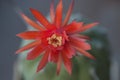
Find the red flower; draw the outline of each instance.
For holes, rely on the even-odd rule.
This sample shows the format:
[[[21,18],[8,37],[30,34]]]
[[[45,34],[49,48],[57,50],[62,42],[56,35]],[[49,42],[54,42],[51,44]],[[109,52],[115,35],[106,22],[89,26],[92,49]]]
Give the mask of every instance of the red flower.
[[[25,46],[17,51],[16,53],[19,53],[26,50],[31,49],[33,49],[28,53],[27,58],[27,60],[32,60],[36,58],[40,55],[44,55],[43,56],[40,63],[39,64],[37,70],[37,72],[44,68],[45,65],[49,62],[53,62],[57,64],[57,74],[59,74],[62,62],[64,63],[65,67],[69,74],[71,74],[72,70],[71,58],[76,55],[76,51],[80,52],[79,53],[84,55],[92,59],[94,59],[94,57],[86,51],[91,49],[91,46],[85,41],[89,39],[87,36],[81,35],[79,33],[87,30],[88,29],[92,28],[93,26],[97,25],[97,23],[93,23],[85,25],[84,24],[83,22],[79,22],[73,21],[72,22],[68,24],[69,18],[70,18],[74,3],[74,0],[72,0],[65,18],[63,22],[62,19],[62,12],[63,7],[62,0],[59,0],[56,10],[54,14],[54,8],[53,1],[50,8],[50,12],[51,22],[48,21],[42,14],[42,13],[34,9],[30,8],[30,12],[31,11],[33,15],[40,24],[37,23],[30,19],[26,16],[23,14],[21,14],[22,18],[29,24],[36,29],[38,30],[34,31],[29,31],[23,32],[19,34],[17,34],[17,36],[26,40],[35,40],[35,41]]]

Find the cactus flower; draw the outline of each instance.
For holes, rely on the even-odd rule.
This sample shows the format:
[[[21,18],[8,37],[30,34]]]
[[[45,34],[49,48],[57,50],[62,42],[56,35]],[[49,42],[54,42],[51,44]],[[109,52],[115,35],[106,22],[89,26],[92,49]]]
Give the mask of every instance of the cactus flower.
[[[55,10],[54,7],[54,0],[51,4],[50,9],[50,15],[51,21],[49,21],[45,18],[41,12],[35,9],[31,8],[30,9],[31,12],[35,18],[38,22],[36,22],[27,17],[25,14],[21,13],[20,13],[23,19],[30,25],[37,30],[32,31],[28,31],[17,34],[17,36],[23,39],[28,40],[33,40],[33,42],[32,42],[27,45],[16,51],[17,54],[22,52],[23,51],[31,49],[29,53],[27,55],[27,60],[33,60],[41,55],[42,55],[42,58],[38,65],[37,69],[37,73],[38,72],[45,67],[48,62],[51,62],[56,63],[57,67],[57,74],[59,74],[61,68],[61,64],[63,63],[68,73],[71,74],[72,72],[72,65],[71,61],[72,57],[78,55],[76,54],[81,54],[89,58],[94,59],[95,59],[91,54],[86,51],[91,50],[91,46],[86,41],[90,38],[84,35],[80,34],[81,33],[97,25],[99,23],[94,23],[84,24],[84,22],[78,22],[74,20],[75,21],[69,22],[69,21],[74,4],[74,0],[72,0],[66,15],[64,19],[62,19],[63,6],[62,1],[63,0],[59,0],[59,2]]]

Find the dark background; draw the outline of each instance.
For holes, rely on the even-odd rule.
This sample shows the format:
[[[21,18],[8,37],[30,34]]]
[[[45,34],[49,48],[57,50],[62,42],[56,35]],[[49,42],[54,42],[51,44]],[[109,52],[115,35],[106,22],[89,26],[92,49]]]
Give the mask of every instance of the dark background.
[[[35,8],[41,11],[46,16],[49,11],[50,0],[0,0],[0,80],[13,80],[13,67],[15,60],[16,62],[17,55],[14,54],[17,49],[19,48],[20,43],[20,39],[15,36],[16,34],[25,30],[26,28],[25,24],[19,16],[16,10],[21,10],[27,15],[32,18],[31,14],[29,11],[29,9],[30,7]],[[91,19],[91,20],[99,22],[99,23],[107,28],[108,36],[111,46],[112,51],[111,58],[112,65],[111,66],[111,80],[120,80],[120,76],[119,78],[120,72],[120,67],[119,69],[120,63],[120,41],[119,43],[120,39],[120,0],[74,0],[76,1],[74,9],[74,13],[80,13],[83,15],[87,18]],[[66,11],[70,2],[70,0],[64,0],[64,10]],[[58,0],[56,0],[57,3]]]

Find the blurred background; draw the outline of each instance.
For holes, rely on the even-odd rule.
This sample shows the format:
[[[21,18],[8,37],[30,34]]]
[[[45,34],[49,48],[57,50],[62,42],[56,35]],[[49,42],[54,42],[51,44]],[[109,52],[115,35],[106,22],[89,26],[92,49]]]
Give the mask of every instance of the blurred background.
[[[30,7],[40,10],[44,15],[47,15],[49,11],[50,1],[52,0],[0,0],[0,80],[13,80],[13,70],[14,62],[16,61],[17,55],[15,55],[15,51],[19,48],[20,43],[20,39],[15,36],[18,33],[23,31],[27,28],[26,26],[18,14],[16,10],[21,10],[27,15],[33,19],[33,18],[29,10]],[[107,28],[108,36],[110,42],[111,48],[111,69],[110,74],[111,80],[120,80],[120,41],[119,43],[120,39],[120,0],[75,0],[76,2],[74,8],[74,12],[72,13],[79,13],[83,15],[87,18],[98,22],[103,26]],[[67,11],[68,5],[70,2],[70,0],[63,0],[64,6],[64,11]],[[57,3],[58,0],[56,0]]]

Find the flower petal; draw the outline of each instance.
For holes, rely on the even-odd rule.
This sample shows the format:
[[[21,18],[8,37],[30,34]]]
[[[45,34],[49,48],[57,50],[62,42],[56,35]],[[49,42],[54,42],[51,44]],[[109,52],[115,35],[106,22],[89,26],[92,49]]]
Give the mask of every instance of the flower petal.
[[[17,34],[18,37],[29,40],[30,39],[37,39],[39,37],[40,33],[39,31],[28,31],[24,32]]]
[[[66,33],[70,34],[73,33],[78,32],[82,26],[83,24],[83,22],[77,22],[73,21],[73,22],[69,24],[69,25],[65,27]]]
[[[42,44],[40,45],[39,45],[32,50],[32,51],[28,53],[27,58],[27,60],[32,60],[36,58],[41,54],[42,54],[42,53],[46,48],[46,46]]]
[[[78,47],[84,50],[90,50],[91,48],[91,47],[88,43],[81,39],[76,37],[69,37],[71,45],[72,45],[76,47]]]
[[[52,23],[54,22],[55,15],[54,8],[54,0],[52,0],[52,2],[50,8],[50,15]]]
[[[66,69],[71,76],[72,70],[72,66],[71,59],[69,59],[65,54],[64,56],[65,53],[63,52],[62,54],[62,58]]]
[[[30,10],[34,16],[42,25],[48,29],[51,27],[49,26],[50,24],[46,18],[42,15],[42,13],[34,9],[30,8]]]
[[[21,14],[22,18],[29,24],[36,29],[40,30],[41,31],[46,30],[38,24],[36,23],[32,20],[22,13]]]
[[[57,6],[56,10],[55,21],[56,26],[58,29],[61,25],[62,21],[62,11],[63,7],[62,0],[60,0],[60,1]]]
[[[64,46],[63,53],[64,51],[64,56],[65,54],[68,58],[72,58],[75,54],[75,51],[69,43],[66,43]]]
[[[49,51],[48,49],[43,56],[37,68],[37,72],[38,72],[42,69],[44,68],[48,61]]]
[[[21,53],[21,52],[32,48],[41,43],[40,41],[35,41],[31,43],[30,43],[27,45],[16,51],[16,54]]]
[[[70,5],[67,13],[63,23],[62,26],[65,26],[68,22],[71,15],[71,13],[73,9],[74,4],[74,0],[72,0],[72,1]]]
[[[82,32],[91,28],[97,25],[98,25],[97,21],[96,23],[91,23],[86,25],[81,28],[80,32]]]
[[[59,54],[56,50],[55,53],[53,50],[50,55],[50,61],[54,62],[55,63],[59,62],[58,61],[58,55],[59,57],[58,53]]]
[[[61,67],[62,61],[60,53],[59,54],[57,65],[57,75],[59,75]]]
[[[78,47],[75,47],[79,52],[85,56],[94,60],[95,60],[95,57],[93,56],[89,53],[82,49]]]
[[[84,39],[89,40],[91,40],[90,37],[84,35],[76,34],[74,34],[70,36],[73,36]]]

